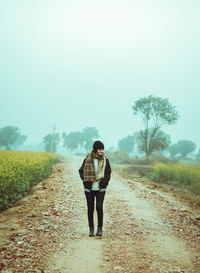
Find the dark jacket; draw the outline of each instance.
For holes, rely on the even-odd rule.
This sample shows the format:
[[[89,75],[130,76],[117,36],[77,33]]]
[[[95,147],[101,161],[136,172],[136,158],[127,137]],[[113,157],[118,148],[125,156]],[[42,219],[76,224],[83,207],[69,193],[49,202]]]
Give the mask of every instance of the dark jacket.
[[[99,188],[102,189],[107,187],[110,179],[111,169],[110,164],[108,158],[106,158],[106,164],[105,168],[104,177],[99,183]],[[80,166],[79,173],[80,177],[83,181],[84,188],[91,189],[92,185],[93,182],[91,181],[92,182],[88,181],[86,182],[84,181],[84,177],[83,168],[85,163],[86,157],[83,162],[81,168]]]

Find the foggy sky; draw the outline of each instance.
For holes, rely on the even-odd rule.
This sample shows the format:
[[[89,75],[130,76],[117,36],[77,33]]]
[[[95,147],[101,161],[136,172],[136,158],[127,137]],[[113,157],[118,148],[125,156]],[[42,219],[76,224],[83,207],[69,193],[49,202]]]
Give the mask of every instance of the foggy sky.
[[[52,132],[53,124],[56,123],[56,132],[82,131],[85,126],[97,127],[105,147],[116,145],[119,139],[135,132],[142,128],[141,120],[132,114],[132,106],[135,100],[151,94],[168,98],[171,103],[177,107],[178,112],[181,117],[175,125],[162,129],[171,136],[172,143],[182,139],[188,139],[194,141],[200,148],[200,128],[199,123],[200,109],[199,105],[200,97],[199,69],[200,27],[200,1],[196,0],[142,0],[100,1],[31,0],[0,0],[0,90],[1,94],[0,107],[0,127],[11,125],[18,126],[22,133],[28,136],[27,143],[40,142],[45,135]]]

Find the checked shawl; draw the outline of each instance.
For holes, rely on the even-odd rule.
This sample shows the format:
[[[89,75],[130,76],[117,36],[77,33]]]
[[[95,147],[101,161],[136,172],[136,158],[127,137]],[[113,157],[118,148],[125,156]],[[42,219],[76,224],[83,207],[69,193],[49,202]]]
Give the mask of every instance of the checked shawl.
[[[91,153],[87,155],[83,169],[84,181],[100,181],[103,177],[104,179],[104,174],[106,163],[106,159],[105,154],[99,155],[99,156],[93,152],[91,152]],[[98,160],[98,169],[96,174],[95,172],[95,168],[93,158],[97,158]]]

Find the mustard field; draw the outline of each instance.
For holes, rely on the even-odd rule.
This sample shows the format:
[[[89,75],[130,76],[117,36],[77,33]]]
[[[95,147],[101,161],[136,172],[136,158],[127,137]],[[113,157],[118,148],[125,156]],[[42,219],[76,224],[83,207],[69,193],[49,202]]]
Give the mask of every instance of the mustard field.
[[[46,152],[40,152],[18,151],[12,151],[2,150],[0,153],[0,211],[13,205],[16,200],[23,196],[27,195],[31,187],[46,177],[51,173],[51,169],[52,165],[58,161],[58,156],[54,154]]]
[[[188,166],[183,164],[177,163],[173,163],[169,164],[161,163],[159,162],[154,164],[153,172],[150,175],[152,179],[158,182],[167,182],[172,184],[176,184],[192,190],[194,192],[198,194],[200,194],[200,168]]]

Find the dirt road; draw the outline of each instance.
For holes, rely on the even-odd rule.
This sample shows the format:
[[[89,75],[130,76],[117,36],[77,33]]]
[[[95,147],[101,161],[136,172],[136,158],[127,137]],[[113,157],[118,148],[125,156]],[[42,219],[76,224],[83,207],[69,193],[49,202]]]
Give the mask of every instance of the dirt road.
[[[104,272],[131,272],[135,273],[144,272],[191,272],[200,273],[200,230],[193,220],[195,216],[188,206],[180,202],[171,194],[162,192],[151,185],[147,186],[139,180],[134,180],[125,179],[116,173],[112,172],[104,203],[104,221],[102,238],[88,236],[87,207],[82,182],[77,171],[81,165],[83,158],[79,157],[72,157],[68,160],[55,165],[51,176],[34,187],[29,196],[23,198],[17,202],[16,206],[1,213],[0,248],[0,272],[46,272],[50,273],[65,272],[75,273]],[[97,223],[96,211],[95,213],[95,223]]]

